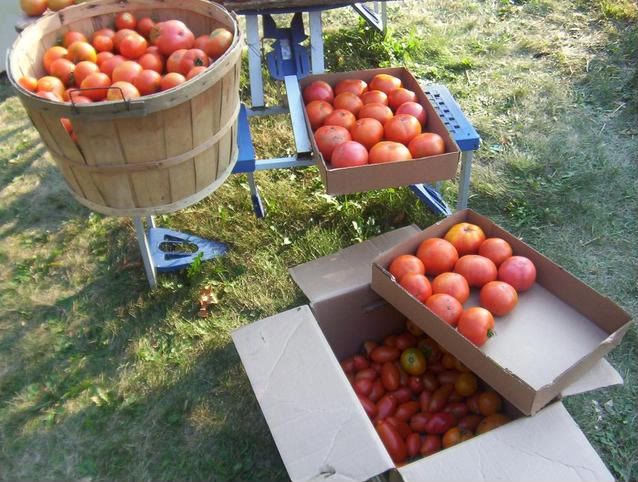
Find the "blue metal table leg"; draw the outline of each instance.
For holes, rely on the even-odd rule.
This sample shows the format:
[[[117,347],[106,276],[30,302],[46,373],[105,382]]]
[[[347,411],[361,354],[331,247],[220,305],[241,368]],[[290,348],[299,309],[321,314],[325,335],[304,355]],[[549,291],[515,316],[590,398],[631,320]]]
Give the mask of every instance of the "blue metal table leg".
[[[265,210],[255,181],[253,172],[248,172],[247,176],[251,194],[251,199],[256,217],[261,219],[265,217]]]

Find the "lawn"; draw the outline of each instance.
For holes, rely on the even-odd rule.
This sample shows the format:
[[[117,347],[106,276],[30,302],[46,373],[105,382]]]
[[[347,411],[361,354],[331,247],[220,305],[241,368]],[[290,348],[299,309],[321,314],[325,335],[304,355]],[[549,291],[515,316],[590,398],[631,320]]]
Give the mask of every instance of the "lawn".
[[[285,480],[286,472],[229,336],[233,329],[307,301],[288,275],[287,268],[411,222],[424,227],[436,220],[405,187],[336,198],[324,195],[316,168],[257,174],[268,216],[260,221],[253,215],[245,176],[233,176],[209,198],[176,214],[157,217],[160,225],[229,243],[228,255],[184,272],[160,275],[158,288],[149,291],[130,219],[110,218],[89,212],[72,199],[20,104],[5,80],[0,86],[0,272],[0,479]],[[388,4],[392,28],[385,39],[359,23],[349,9],[325,13],[327,67],[333,71],[404,64],[421,78],[446,84],[482,136],[482,145],[475,157],[469,206],[491,217],[635,315],[638,311],[637,262],[638,69],[638,6],[631,0],[531,0],[527,1],[414,0]],[[625,385],[569,398],[568,409],[618,481],[638,480],[638,404],[637,333],[635,325],[608,358],[625,379]],[[260,157],[290,155],[292,147],[288,122],[284,116],[252,120],[256,148]],[[211,286],[219,300],[205,319],[197,316],[198,292]],[[458,187],[452,182],[442,184],[443,196],[454,206]],[[266,92],[270,103],[279,103],[282,87],[271,83]]]

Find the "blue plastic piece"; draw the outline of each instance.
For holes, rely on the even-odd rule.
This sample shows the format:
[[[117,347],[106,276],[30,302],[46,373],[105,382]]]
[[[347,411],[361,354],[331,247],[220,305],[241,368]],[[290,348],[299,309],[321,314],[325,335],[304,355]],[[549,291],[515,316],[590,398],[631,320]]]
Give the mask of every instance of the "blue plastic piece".
[[[238,117],[238,129],[237,140],[239,149],[237,161],[232,173],[240,173],[255,172],[255,152],[249,125],[246,106],[242,103]]]
[[[150,228],[148,234],[148,240],[153,262],[158,272],[169,272],[187,268],[200,254],[202,261],[223,255],[227,252],[228,248],[226,244],[220,242],[208,240],[192,235],[162,228]],[[195,252],[179,251],[178,246],[190,243],[198,248]],[[171,251],[164,251],[161,246],[172,246],[177,250]]]
[[[263,15],[263,20],[264,38],[276,39],[273,45],[273,50],[266,55],[266,61],[271,76],[277,80],[284,80],[285,76],[291,75],[295,75],[300,79],[310,74],[310,64],[309,51],[307,47],[300,45],[307,37],[304,29],[302,13],[295,13],[293,17],[289,28],[278,28],[271,15]]]
[[[411,185],[410,188],[417,196],[424,203],[435,213],[444,216],[448,216],[452,214],[452,212],[443,199],[439,192],[431,186],[427,184],[419,184],[415,185]]]
[[[434,85],[426,85],[423,90],[435,109],[454,138],[461,151],[473,151],[478,149],[480,144],[480,137],[470,122],[465,116],[454,98],[446,87],[441,85],[436,84]]]

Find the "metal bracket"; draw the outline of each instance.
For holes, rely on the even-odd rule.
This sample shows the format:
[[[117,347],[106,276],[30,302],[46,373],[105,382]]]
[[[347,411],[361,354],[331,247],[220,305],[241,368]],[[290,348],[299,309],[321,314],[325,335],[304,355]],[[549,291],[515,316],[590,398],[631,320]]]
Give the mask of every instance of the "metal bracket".
[[[387,24],[387,7],[385,2],[374,2],[374,8],[372,9],[367,5],[362,2],[353,4],[352,7],[366,22],[381,33],[385,32]]]
[[[205,239],[189,234],[162,228],[151,228],[148,232],[148,241],[153,263],[158,272],[170,272],[186,268],[192,264],[198,256],[202,261],[223,255],[227,252],[228,248],[226,244],[219,242]],[[190,245],[197,249],[193,251],[186,251],[181,248],[185,245]]]
[[[277,80],[283,80],[286,75],[295,75],[300,78],[307,76],[310,72],[310,62],[308,48],[299,44],[309,37],[305,34],[302,13],[295,13],[293,17],[289,28],[279,28],[271,15],[263,15],[263,22],[264,38],[276,39],[273,45],[273,50],[266,55],[266,59],[268,68],[272,77]]]

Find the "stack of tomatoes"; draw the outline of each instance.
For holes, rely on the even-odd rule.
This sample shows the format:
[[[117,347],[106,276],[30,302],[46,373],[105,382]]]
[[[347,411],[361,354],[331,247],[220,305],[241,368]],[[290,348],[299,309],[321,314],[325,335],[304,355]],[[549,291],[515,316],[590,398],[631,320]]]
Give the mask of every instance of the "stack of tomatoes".
[[[401,79],[387,74],[377,74],[369,84],[359,79],[348,79],[338,82],[334,88],[324,81],[314,81],[304,88],[303,95],[307,113],[314,135],[317,146],[326,161],[336,168],[406,160],[445,153],[445,141],[436,133],[422,132],[426,124],[427,117],[425,109],[418,103],[416,93],[403,87]]]
[[[523,256],[513,256],[511,245],[501,238],[487,238],[479,226],[469,223],[457,223],[447,232],[444,238],[429,238],[421,243],[415,256],[409,254],[397,256],[391,263],[388,269],[400,285],[451,326],[456,327],[461,334],[478,346],[482,346],[493,333],[495,316],[503,316],[511,312],[518,303],[518,294],[531,288],[536,278],[536,269],[532,261]],[[471,287],[480,288],[480,305],[464,309],[463,304],[469,299]],[[426,275],[431,275],[431,282]]]
[[[459,361],[422,332],[416,325],[407,321],[407,331],[400,334],[387,336],[380,345],[372,341],[365,342],[362,353],[341,361],[341,365],[366,412],[373,421],[380,437],[394,462],[400,464],[410,458],[429,455],[459,443],[509,422],[510,418],[501,412],[503,404],[501,397],[495,392],[487,387]]]

